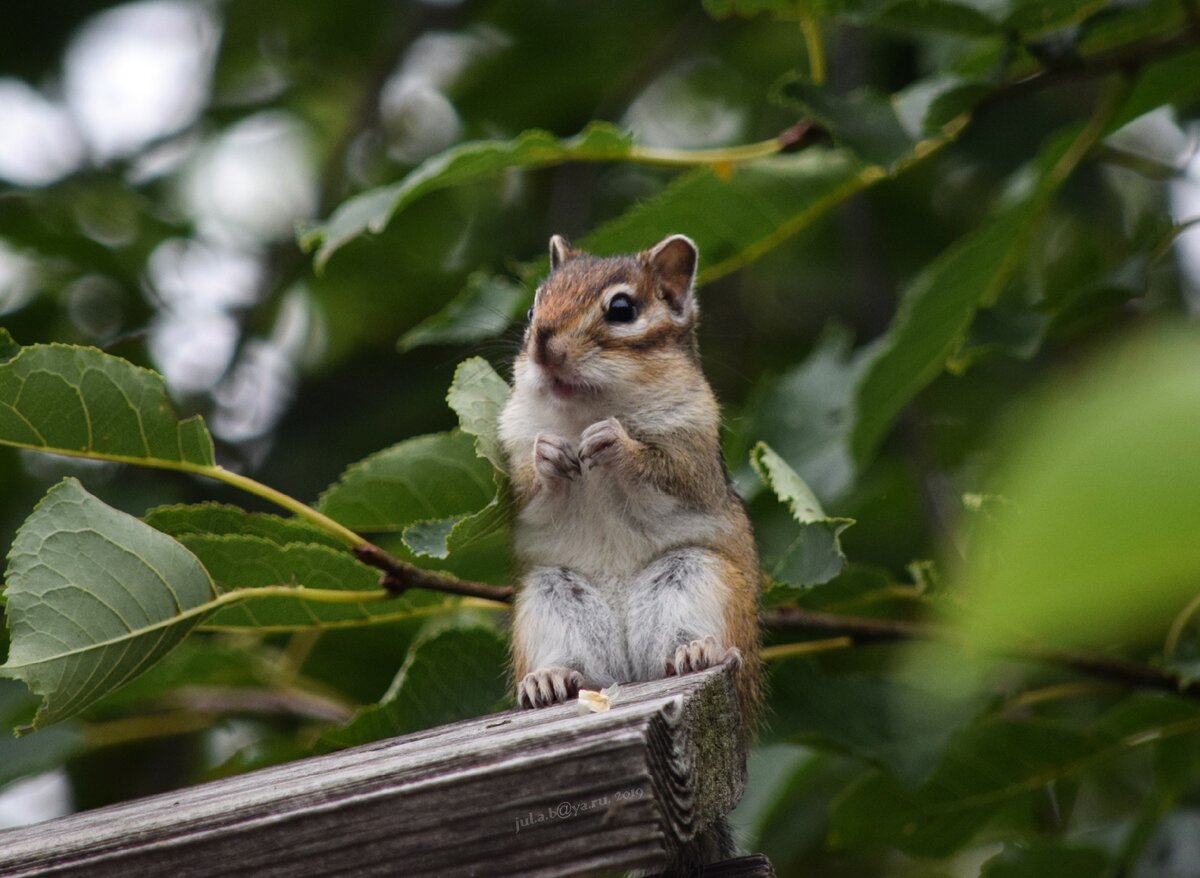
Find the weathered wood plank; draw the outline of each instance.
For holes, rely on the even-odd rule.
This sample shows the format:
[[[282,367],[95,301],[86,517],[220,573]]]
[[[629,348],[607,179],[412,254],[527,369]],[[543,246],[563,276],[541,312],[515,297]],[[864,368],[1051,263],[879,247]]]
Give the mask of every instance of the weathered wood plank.
[[[741,797],[745,770],[736,699],[726,670],[718,670],[624,687],[610,712],[579,716],[574,705],[529,712],[508,712],[330,754],[0,834],[0,875],[125,876],[308,875],[590,875],[629,869],[664,869],[671,851],[720,819]]]

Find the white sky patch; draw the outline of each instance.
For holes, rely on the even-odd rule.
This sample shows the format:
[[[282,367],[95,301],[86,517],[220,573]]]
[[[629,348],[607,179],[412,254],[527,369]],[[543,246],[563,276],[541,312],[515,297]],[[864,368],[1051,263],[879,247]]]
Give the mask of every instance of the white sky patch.
[[[746,120],[746,112],[722,96],[711,94],[698,72],[708,72],[699,65],[685,65],[661,76],[644,89],[629,106],[622,123],[633,131],[638,142],[649,146],[712,147],[738,141],[743,136]]]
[[[186,210],[193,216],[204,233],[220,240],[265,242],[291,237],[297,219],[309,217],[316,211],[317,193],[316,173],[308,131],[297,119],[283,112],[272,111],[253,116],[234,125],[203,147],[186,172],[182,184],[182,196]]]
[[[206,392],[212,389],[227,371],[234,355],[240,328],[231,311],[257,302],[262,282],[262,265],[257,255],[211,242],[187,239],[171,239],[155,248],[148,261],[147,282],[160,307],[159,313],[151,325],[149,343],[150,355],[174,392],[186,394]]]
[[[29,256],[13,248],[0,238],[0,315],[20,309],[36,294],[39,282],[37,262]]]
[[[445,93],[475,61],[508,45],[510,40],[495,29],[480,29],[474,32],[460,33],[434,32],[425,34],[415,40],[381,92],[380,110],[388,140],[389,154],[398,161],[416,163],[451,145],[461,137],[462,125],[455,107]]]
[[[70,784],[65,771],[60,769],[21,780],[7,786],[0,795],[0,830],[37,823],[67,815],[73,811],[73,798]]]
[[[65,55],[64,96],[95,159],[101,162],[133,153],[149,142],[180,130],[193,121],[207,103],[220,26],[208,5],[180,0],[151,0],[116,7],[90,18],[72,40]]]
[[[1184,298],[1192,313],[1200,313],[1200,223],[1185,230],[1175,239],[1174,250],[1179,267]],[[1192,157],[1183,176],[1170,182],[1168,186],[1168,196],[1172,217],[1178,223],[1200,218],[1200,153],[1195,153]]]
[[[20,80],[4,77],[0,82],[0,162],[0,177],[21,186],[41,186],[51,183],[76,169],[82,162],[84,155],[83,143],[69,112]]]

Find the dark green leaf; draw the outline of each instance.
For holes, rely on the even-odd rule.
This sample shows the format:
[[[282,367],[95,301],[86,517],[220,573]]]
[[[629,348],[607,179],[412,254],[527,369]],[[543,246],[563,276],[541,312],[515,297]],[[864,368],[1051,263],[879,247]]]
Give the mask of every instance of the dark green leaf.
[[[979,878],[1092,878],[1104,874],[1110,863],[1109,858],[1101,851],[1089,848],[1047,845],[1049,844],[1025,845],[1006,844],[1005,849],[983,865]]]
[[[632,144],[629,136],[610,124],[595,122],[574,138],[560,139],[546,131],[527,130],[512,141],[485,141],[463,144],[427,160],[399,182],[361,194],[340,205],[326,222],[311,226],[301,235],[305,249],[317,247],[316,264],[321,268],[341,246],[367,231],[379,233],[396,213],[430,191],[493,177],[511,168],[536,168],[571,161],[603,161],[619,159],[628,155]]]
[[[469,278],[465,287],[452,299],[448,305],[407,332],[398,343],[399,351],[406,352],[423,345],[460,344],[500,335],[527,307],[532,295],[525,286],[510,279],[485,272],[477,272]]]
[[[838,575],[845,561],[839,538],[842,531],[854,523],[852,519],[827,517],[813,492],[787,463],[764,443],[759,442],[750,454],[751,463],[763,482],[790,511],[797,525],[797,533],[793,542],[774,563],[768,573],[775,579],[802,589],[828,581]]]
[[[148,511],[143,520],[152,527],[177,538],[204,534],[257,536],[282,545],[293,543],[314,543],[337,549],[345,549],[345,544],[329,533],[297,519],[289,519],[262,513],[249,513],[236,506],[216,503],[163,506]]]
[[[75,479],[66,479],[50,491],[22,526],[9,554],[6,613],[11,633],[11,649],[3,673],[23,680],[44,699],[33,726],[41,727],[81,711],[154,663],[180,642],[202,620],[215,593],[212,580],[195,556],[174,540],[130,516],[112,509],[87,493]]]
[[[504,641],[493,628],[476,624],[446,628],[423,638],[416,643],[381,703],[361,710],[345,727],[326,733],[320,741],[323,749],[335,749],[370,742],[488,713],[500,706],[507,697],[507,651]]]
[[[463,432],[455,431],[448,433],[420,436],[402,442],[352,465],[321,497],[319,507],[324,514],[359,532],[402,532],[415,522],[434,521],[479,511],[492,501],[496,492],[492,466],[475,453],[475,439]]]

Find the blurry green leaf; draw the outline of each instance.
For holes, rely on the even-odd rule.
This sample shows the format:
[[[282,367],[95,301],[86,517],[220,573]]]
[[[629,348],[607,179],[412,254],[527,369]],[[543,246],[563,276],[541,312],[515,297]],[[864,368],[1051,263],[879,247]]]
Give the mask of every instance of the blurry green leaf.
[[[896,603],[913,604],[913,599],[897,595],[898,586],[888,571],[881,568],[851,562],[844,564],[840,574],[827,582],[802,590],[784,584],[772,583],[763,596],[764,605],[787,602],[803,609],[852,614],[876,615],[896,610]]]
[[[524,311],[531,297],[530,292],[521,284],[510,279],[485,272],[478,272],[468,277],[467,285],[443,308],[404,334],[398,343],[399,351],[406,352],[424,345],[459,344],[499,335]]]
[[[826,517],[819,501],[806,484],[784,460],[764,443],[760,442],[751,450],[750,461],[762,481],[790,511],[798,527],[798,532],[792,544],[774,563],[768,573],[774,578],[801,589],[828,581],[839,574],[845,561],[839,538],[842,531],[854,523],[852,519]]]
[[[799,657],[772,663],[769,689],[771,712],[770,736],[775,739],[783,739],[853,756],[871,764],[886,767],[892,776],[918,783],[934,769],[951,734],[974,715],[983,698],[978,692],[955,694],[940,691],[937,679],[920,684],[874,671],[831,671],[815,659]]]
[[[579,243],[583,250],[600,255],[640,251],[670,233],[685,233],[697,243],[700,253],[699,283],[710,282],[748,264],[810,224],[838,204],[886,176],[877,168],[860,166],[848,151],[813,147],[796,154],[785,154],[724,168],[699,167],[678,176],[656,197],[640,202],[619,217],[598,227]]]
[[[84,748],[84,744],[76,723],[60,723],[37,734],[16,738],[6,730],[28,725],[34,715],[38,701],[24,686],[13,680],[0,679],[0,771],[0,789],[18,779],[58,768],[68,759]]]
[[[977,537],[981,547],[970,557],[965,577],[971,588],[966,625],[971,638],[994,644],[1031,635],[1053,642],[1106,643],[1163,627],[1173,613],[1194,596],[1200,576],[1200,540],[1196,540],[1196,499],[1200,494],[1200,470],[1195,461],[1200,444],[1200,340],[1193,331],[1149,333],[1133,344],[1107,354],[1105,361],[1052,389],[1024,422],[997,486],[1013,503],[998,512],[994,526]]]
[[[466,433],[454,431],[408,439],[350,466],[335,483],[321,495],[319,510],[353,530],[369,532],[401,532],[415,522],[441,520],[452,516],[476,512],[490,503],[496,492],[491,464],[476,455],[474,439]]]
[[[12,356],[12,339],[6,334],[0,345],[8,358],[0,362],[0,443],[36,450],[181,469],[210,467],[214,465],[212,440],[200,417],[177,421],[160,376],[96,349],[63,345],[33,345]]]
[[[338,207],[326,222],[310,226],[301,236],[302,244],[307,250],[318,248],[314,259],[319,270],[335,252],[351,240],[368,231],[379,233],[397,212],[429,192],[491,177],[512,168],[534,168],[578,160],[614,160],[628,155],[633,144],[627,134],[609,123],[594,122],[573,138],[560,139],[546,131],[529,130],[510,141],[484,141],[462,144],[427,160],[398,182],[355,196]]]
[[[848,151],[813,147],[793,155],[781,155],[727,167],[699,167],[680,174],[657,196],[638,203],[620,216],[600,226],[578,243],[583,250],[602,255],[635,252],[646,248],[670,233],[685,233],[697,243],[701,254],[698,283],[709,282],[732,272],[762,256],[848,198],[886,176],[879,168],[861,166]],[[454,306],[465,317],[452,323],[456,342],[474,341],[497,334],[493,323],[470,317],[479,309],[487,310],[485,282],[476,278],[463,294],[464,303]],[[525,265],[521,274],[533,277],[545,272],[545,259]],[[527,293],[520,306],[526,305],[533,295]],[[442,326],[442,316],[430,318]],[[414,346],[406,336],[405,347]]]
[[[944,857],[970,841],[1003,804],[1035,792],[1074,765],[1087,750],[1083,734],[1040,721],[985,721],[953,736],[937,769],[926,782],[912,788],[884,772],[869,776],[849,789],[833,806],[833,832],[839,845],[894,845],[910,855]]]
[[[236,643],[233,638],[220,639],[202,635],[188,637],[174,650],[140,676],[104,698],[89,710],[88,719],[129,714],[137,710],[163,708],[162,699],[186,686],[211,686],[238,687],[261,686],[270,682],[262,672],[263,658],[249,642]]]
[[[23,524],[9,554],[6,613],[11,635],[11,649],[2,673],[23,680],[44,699],[33,724],[39,728],[77,713],[140,673],[177,645],[202,619],[215,592],[212,580],[197,559],[176,541],[128,515],[112,509],[87,493],[76,479],[66,479],[52,489]]]
[[[869,90],[861,89],[848,95],[838,95],[829,88],[796,77],[780,86],[780,95],[826,128],[836,141],[849,147],[865,161],[894,172],[919,151],[928,149],[938,140],[952,136],[965,120],[961,120],[949,131],[940,130],[957,116],[967,111],[980,94],[980,85],[945,77],[919,83],[889,98]]]
[[[849,442],[854,459],[861,464],[869,460],[895,419],[914,396],[941,372],[948,358],[956,352],[979,305],[992,302],[1015,271],[1033,233],[1035,221],[1044,202],[1032,196],[1004,210],[985,226],[961,239],[940,255],[904,292],[898,312],[883,339],[876,346],[856,390],[855,421]]]
[[[1177,0],[1139,0],[1139,2],[1126,4],[1114,3],[1085,22],[1076,48],[1082,54],[1093,54],[1140,41],[1176,35],[1186,23],[1184,6]]]
[[[1109,858],[1101,851],[1095,849],[1044,844],[1026,845],[1006,844],[1004,850],[984,863],[979,878],[1094,878],[1105,873],[1110,864]]]
[[[749,433],[770,444],[819,496],[835,499],[849,487],[855,477],[856,465],[849,452],[848,433],[857,417],[854,408],[854,388],[871,356],[871,347],[851,354],[852,338],[844,331],[832,325],[821,337],[808,357],[765,386],[750,406],[752,425]]]
[[[349,552],[315,544],[297,543],[282,545],[262,536],[191,534],[181,536],[179,541],[193,553],[224,591],[279,586],[302,586],[309,589],[355,592],[377,592],[379,572],[357,561]],[[415,591],[394,599],[347,602],[306,601],[297,596],[251,596],[216,611],[203,623],[207,629],[247,628],[282,631],[370,624],[411,615],[416,608],[444,602],[444,596]]]
[[[834,831],[843,845],[892,844],[909,854],[924,856],[944,856],[970,841],[1001,807],[1037,793],[1057,779],[1074,776],[1135,749],[1183,735],[1194,736],[1200,731],[1200,707],[1172,697],[1142,697],[1120,705],[1084,732],[1042,719],[987,718],[952,736],[935,771],[924,783],[912,787],[881,771],[852,787],[834,806]]]
[[[21,347],[12,337],[6,328],[0,327],[0,365],[6,363],[20,353]]]
[[[499,416],[509,396],[509,385],[485,359],[473,357],[458,364],[446,401],[458,417],[461,431],[475,437],[476,452],[491,462],[498,472],[506,471],[507,463],[499,438]]]
[[[163,506],[149,510],[142,519],[152,527],[177,538],[193,535],[239,535],[260,537],[282,545],[293,543],[313,543],[345,551],[345,543],[329,533],[299,520],[261,513],[249,513],[236,506],[210,502],[200,504]]]
[[[480,624],[447,628],[417,641],[381,703],[362,709],[346,726],[326,733],[319,742],[322,749],[337,749],[404,734],[493,712],[507,697],[507,649],[503,638],[492,628]]]
[[[1195,101],[1200,95],[1200,47],[1165,58],[1149,65],[1138,76],[1132,90],[1111,126],[1115,130],[1139,117],[1160,107],[1173,104],[1185,105]]]

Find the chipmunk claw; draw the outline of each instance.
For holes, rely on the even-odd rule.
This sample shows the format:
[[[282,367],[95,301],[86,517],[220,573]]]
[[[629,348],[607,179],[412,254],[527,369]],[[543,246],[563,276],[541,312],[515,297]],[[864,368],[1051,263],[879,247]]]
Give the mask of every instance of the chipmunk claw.
[[[561,437],[550,433],[539,433],[534,440],[534,467],[539,477],[544,481],[553,483],[573,480],[581,471],[580,461],[568,442]]]
[[[564,703],[577,696],[580,689],[584,687],[585,681],[583,675],[577,671],[561,666],[547,666],[526,674],[517,685],[517,702],[521,710],[551,706],[560,703]]]
[[[735,671],[742,666],[743,658],[740,650],[736,646],[722,647],[714,636],[710,635],[677,647],[673,660],[668,660],[666,667],[666,676],[675,676],[703,670],[725,664],[730,664]]]
[[[580,464],[586,469],[616,460],[624,451],[631,441],[627,432],[616,418],[610,417],[604,420],[594,423],[585,429],[580,436],[579,453]]]

